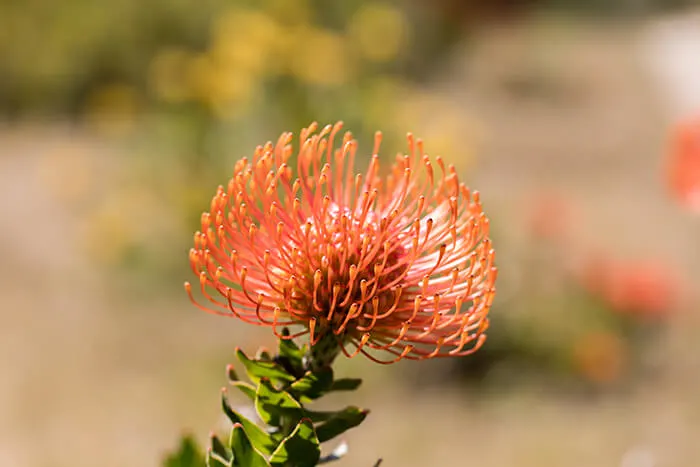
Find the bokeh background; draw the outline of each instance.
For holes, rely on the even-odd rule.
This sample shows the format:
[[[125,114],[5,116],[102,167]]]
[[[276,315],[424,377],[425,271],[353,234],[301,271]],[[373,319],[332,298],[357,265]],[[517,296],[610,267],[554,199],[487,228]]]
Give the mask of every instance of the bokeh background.
[[[27,0],[0,2],[0,235],[0,463],[4,466],[156,466],[184,431],[202,439],[222,424],[218,411],[219,388],[236,345],[250,351],[273,343],[270,336],[237,322],[205,315],[189,304],[181,283],[190,279],[187,254],[199,216],[218,184],[225,183],[236,160],[285,130],[297,131],[311,121],[345,121],[367,153],[374,130],[385,132],[387,161],[410,130],[425,139],[428,153],[442,155],[481,196],[491,218],[500,274],[489,340],[478,354],[470,358],[380,366],[359,359],[339,361],[339,373],[367,378],[352,403],[373,409],[364,426],[347,434],[351,452],[338,466],[371,465],[381,456],[387,466],[547,466],[693,467],[700,458],[700,325],[696,287],[700,264],[698,200],[700,153],[700,129],[683,123],[700,117],[700,5],[690,0],[493,0],[324,1],[320,0],[124,0],[120,2]]]

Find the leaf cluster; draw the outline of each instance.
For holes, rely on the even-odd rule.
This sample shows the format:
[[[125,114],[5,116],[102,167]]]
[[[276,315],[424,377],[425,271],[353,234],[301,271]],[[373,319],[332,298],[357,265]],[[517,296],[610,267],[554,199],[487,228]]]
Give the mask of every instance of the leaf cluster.
[[[251,401],[261,422],[257,423],[233,408],[228,401],[228,391],[223,388],[221,399],[222,410],[233,426],[228,439],[224,440],[213,434],[205,457],[198,453],[196,445],[190,438],[183,439],[179,451],[166,460],[165,467],[305,467],[311,467],[338,459],[348,450],[344,443],[333,452],[322,457],[320,444],[330,440],[361,423],[369,412],[354,406],[349,406],[337,411],[319,411],[309,410],[306,405],[333,391],[351,391],[360,386],[362,380],[346,378],[335,379],[332,368],[308,370],[304,360],[309,351],[305,346],[300,348],[292,340],[280,339],[277,355],[271,356],[265,351],[260,351],[255,358],[250,358],[241,349],[236,349],[236,355],[247,377],[247,381],[240,379],[232,364],[227,369],[229,382]]]

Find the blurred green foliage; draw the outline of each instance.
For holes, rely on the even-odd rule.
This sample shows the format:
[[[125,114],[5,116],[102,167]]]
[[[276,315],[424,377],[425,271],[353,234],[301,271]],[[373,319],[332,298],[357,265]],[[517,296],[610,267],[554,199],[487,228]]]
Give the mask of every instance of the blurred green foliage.
[[[150,0],[146,2],[127,0],[115,3],[80,0],[57,2],[43,0],[11,1],[0,2],[0,113],[9,116],[37,113],[80,115],[86,107],[95,104],[111,86],[120,86],[131,94],[127,97],[147,107],[162,101],[172,102],[191,96],[216,112],[222,112],[222,101],[238,100],[260,86],[259,78],[264,75],[285,74],[298,77],[307,84],[329,87],[345,84],[354,77],[358,59],[377,64],[393,60],[401,47],[402,34],[407,33],[407,22],[412,21],[414,32],[425,38],[415,42],[414,50],[388,67],[394,73],[418,75],[425,60],[457,38],[454,34],[444,34],[452,20],[420,2],[384,2],[375,4],[357,0],[337,3],[314,0],[276,1],[226,0]],[[303,101],[288,83],[277,83],[288,104],[302,112]],[[180,89],[166,75],[182,65],[187,69],[180,78],[190,82]]]
[[[452,0],[393,2],[375,4],[360,0],[329,2],[318,0],[264,1],[240,0],[161,0],[108,2],[92,0],[68,0],[57,2],[46,0],[6,0],[0,3],[0,114],[8,117],[39,113],[78,115],[105,86],[125,85],[133,95],[129,97],[146,105],[165,96],[175,97],[175,88],[151,89],[149,72],[156,56],[160,67],[175,66],[183,51],[203,51],[211,41],[223,47],[219,52],[236,55],[249,67],[259,66],[263,62],[280,72],[288,65],[280,56],[274,58],[264,55],[277,45],[289,50],[279,52],[297,63],[288,71],[315,84],[346,84],[357,68],[358,54],[375,63],[393,59],[392,50],[397,44],[391,30],[406,26],[401,22],[408,21],[414,39],[409,50],[403,49],[401,60],[396,60],[387,68],[394,74],[425,80],[430,78],[431,65],[448,54],[450,44],[460,40],[469,27],[487,19],[499,19],[541,8],[550,8],[584,13],[627,14],[696,5],[698,0],[591,1],[571,0],[503,0],[488,2]],[[218,84],[207,91],[199,90],[201,98],[211,101],[216,93],[227,93],[229,98],[255,84],[252,75],[241,74],[239,69],[231,75],[218,75]],[[279,83],[286,91],[287,105],[302,106],[303,102],[288,85]],[[244,9],[258,13],[244,18],[237,24],[232,12]],[[237,35],[246,39],[246,47],[241,48],[231,39]],[[198,60],[199,73],[208,74],[206,60]],[[337,34],[349,25],[351,30],[345,39]],[[376,69],[370,67],[363,71],[371,73]],[[387,14],[386,5],[394,9]]]
[[[126,83],[144,90],[146,76],[144,72],[154,54],[168,44],[195,46],[203,44],[208,26],[212,18],[225,2],[221,0],[164,0],[105,2],[89,0],[67,0],[59,2],[43,0],[7,0],[0,3],[0,113],[11,116],[31,112],[78,114],[91,90],[110,83]]]

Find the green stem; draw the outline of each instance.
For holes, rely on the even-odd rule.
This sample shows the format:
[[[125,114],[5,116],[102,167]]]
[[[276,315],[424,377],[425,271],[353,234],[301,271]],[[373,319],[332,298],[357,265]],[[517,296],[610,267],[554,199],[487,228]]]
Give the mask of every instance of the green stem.
[[[336,335],[330,330],[323,331],[315,345],[310,346],[308,351],[304,356],[304,366],[307,371],[317,371],[331,366],[334,360],[339,354],[341,349]]]

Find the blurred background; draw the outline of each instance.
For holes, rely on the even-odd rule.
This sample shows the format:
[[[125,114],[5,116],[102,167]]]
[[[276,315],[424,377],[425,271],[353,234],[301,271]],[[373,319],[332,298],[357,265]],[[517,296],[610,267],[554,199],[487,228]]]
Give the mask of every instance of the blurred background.
[[[218,390],[236,344],[249,351],[274,342],[265,332],[198,312],[188,301],[181,284],[191,278],[186,255],[200,216],[218,184],[225,183],[236,160],[285,130],[297,131],[311,121],[345,121],[367,153],[375,129],[386,133],[385,157],[401,149],[407,130],[424,138],[428,152],[452,163],[471,187],[480,190],[492,223],[500,281],[487,345],[474,357],[381,367],[359,359],[339,361],[339,373],[368,378],[351,402],[373,409],[363,428],[349,432],[350,454],[338,466],[371,465],[382,456],[386,466],[697,466],[700,429],[700,312],[694,287],[700,265],[700,3],[689,0],[492,0],[323,1],[319,0],[126,0],[112,3],[82,0],[0,1],[0,320],[0,464],[7,466],[156,466],[185,430],[203,438],[219,425]]]

